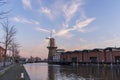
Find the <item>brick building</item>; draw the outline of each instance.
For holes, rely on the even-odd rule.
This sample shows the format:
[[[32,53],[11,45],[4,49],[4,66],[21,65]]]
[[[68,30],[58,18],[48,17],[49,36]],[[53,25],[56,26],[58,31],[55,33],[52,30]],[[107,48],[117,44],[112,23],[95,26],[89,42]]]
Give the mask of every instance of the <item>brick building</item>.
[[[0,63],[3,59],[3,56],[5,52],[5,49],[0,46]]]
[[[61,62],[69,62],[69,63],[73,62],[77,63],[75,62],[80,63],[120,63],[120,48],[109,47],[104,49],[100,49],[86,50],[79,51],[79,50],[72,51],[68,51],[61,54]]]

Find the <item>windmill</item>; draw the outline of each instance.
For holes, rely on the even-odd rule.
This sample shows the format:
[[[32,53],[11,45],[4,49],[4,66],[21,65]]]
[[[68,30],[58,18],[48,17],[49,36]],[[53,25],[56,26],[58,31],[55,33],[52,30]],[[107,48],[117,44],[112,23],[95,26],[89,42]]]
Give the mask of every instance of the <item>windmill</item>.
[[[55,40],[52,36],[52,30],[50,33],[50,37],[45,38],[48,39],[49,39],[49,43],[48,47],[47,47],[49,51],[48,54],[48,63],[54,62],[53,61],[53,57],[56,53],[56,50],[57,48],[55,44]]]

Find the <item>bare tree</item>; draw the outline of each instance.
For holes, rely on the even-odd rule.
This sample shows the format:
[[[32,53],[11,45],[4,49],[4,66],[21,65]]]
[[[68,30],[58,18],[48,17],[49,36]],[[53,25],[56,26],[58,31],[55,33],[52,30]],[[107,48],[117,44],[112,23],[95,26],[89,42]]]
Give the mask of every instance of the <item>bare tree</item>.
[[[14,41],[12,41],[11,45],[10,45],[12,53],[12,59],[13,61],[17,61],[19,58],[19,52],[18,48],[20,47],[18,43]]]
[[[16,29],[12,24],[11,26],[7,20],[6,22],[2,23],[4,34],[3,38],[4,40],[3,41],[5,49],[5,52],[3,56],[4,57],[3,62],[3,66],[5,66],[6,59],[7,49],[8,51],[8,46],[10,46],[10,45],[15,38],[16,33]]]

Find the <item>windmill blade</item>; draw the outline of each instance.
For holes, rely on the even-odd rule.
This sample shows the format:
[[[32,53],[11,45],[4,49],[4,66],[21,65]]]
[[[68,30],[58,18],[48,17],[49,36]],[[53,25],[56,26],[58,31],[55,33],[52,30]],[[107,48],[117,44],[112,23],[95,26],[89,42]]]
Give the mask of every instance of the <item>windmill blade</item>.
[[[46,37],[46,39],[50,39],[50,37]]]

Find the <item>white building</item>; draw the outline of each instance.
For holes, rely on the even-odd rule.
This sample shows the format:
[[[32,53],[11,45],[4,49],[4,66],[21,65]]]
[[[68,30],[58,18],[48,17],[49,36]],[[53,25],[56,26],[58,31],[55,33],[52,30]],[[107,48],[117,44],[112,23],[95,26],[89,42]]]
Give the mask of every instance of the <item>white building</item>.
[[[57,49],[56,54],[54,54],[53,58],[53,62],[60,62],[60,57],[61,53],[65,52],[65,50],[63,49]]]

